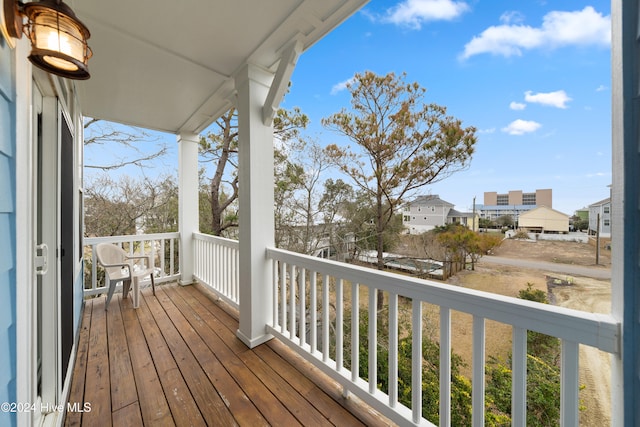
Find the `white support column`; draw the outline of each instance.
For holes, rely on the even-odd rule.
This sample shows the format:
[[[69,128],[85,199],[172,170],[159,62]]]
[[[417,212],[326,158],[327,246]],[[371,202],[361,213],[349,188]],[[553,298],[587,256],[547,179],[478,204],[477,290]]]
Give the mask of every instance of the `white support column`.
[[[245,344],[252,348],[270,339],[271,335],[267,334],[265,326],[272,319],[272,267],[266,256],[265,248],[274,245],[274,192],[273,127],[263,123],[262,116],[263,107],[273,78],[273,74],[251,65],[246,65],[238,74],[235,82],[238,95],[239,167],[239,181],[240,185],[239,200],[239,277],[240,293],[239,297],[240,313],[239,328],[237,335]]]
[[[611,233],[612,241],[612,315],[621,322],[622,345],[620,355],[612,355],[612,415],[611,426],[636,425],[640,419],[640,324],[640,191],[637,186],[640,179],[640,130],[637,125],[640,112],[640,57],[640,44],[638,40],[640,0],[611,1],[612,41],[612,86],[613,112],[612,129],[613,149],[612,154],[613,172],[611,213],[612,219]]]
[[[177,138],[179,146],[179,229],[180,235],[179,260],[181,277],[179,281],[180,285],[188,285],[193,283],[194,264],[193,245],[193,233],[199,231],[198,172],[198,149],[199,135],[191,133],[180,133]]]

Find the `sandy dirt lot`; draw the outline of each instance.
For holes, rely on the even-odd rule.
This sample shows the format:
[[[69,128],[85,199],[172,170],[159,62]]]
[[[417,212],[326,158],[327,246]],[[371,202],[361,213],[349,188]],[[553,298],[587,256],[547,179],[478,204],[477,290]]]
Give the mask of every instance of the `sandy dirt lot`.
[[[581,400],[585,408],[581,413],[580,425],[589,426],[610,425],[610,356],[598,350],[581,346],[580,351],[580,383],[585,387],[581,392]],[[554,276],[563,279],[568,277],[545,271],[480,263],[474,271],[463,271],[448,280],[448,283],[469,288],[516,297],[521,289],[526,288],[528,283],[532,283],[534,287],[547,292],[547,276]],[[585,243],[550,241],[529,241],[505,240],[501,246],[494,251],[495,256],[525,259],[603,268],[610,268],[610,252],[605,249],[600,252],[599,265],[595,265],[595,247]],[[554,288],[552,298],[555,304],[591,312],[609,313],[611,304],[610,293],[610,281],[599,280],[582,277],[572,277],[572,286]],[[463,373],[471,378],[472,317],[455,311],[452,315],[452,340],[454,349],[468,364]],[[504,360],[511,349],[511,326],[488,321],[486,327],[487,353],[487,357],[494,356]],[[425,315],[437,332],[438,312],[435,307],[433,310],[425,310]]]

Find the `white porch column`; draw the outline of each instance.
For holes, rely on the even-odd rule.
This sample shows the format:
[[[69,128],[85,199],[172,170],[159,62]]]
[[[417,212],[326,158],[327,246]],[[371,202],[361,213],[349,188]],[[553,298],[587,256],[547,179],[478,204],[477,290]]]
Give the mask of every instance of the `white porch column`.
[[[612,84],[613,106],[612,134],[613,144],[612,159],[613,182],[611,198],[612,235],[612,315],[621,322],[622,345],[620,357],[612,356],[612,426],[623,426],[637,425],[640,418],[640,335],[640,213],[640,192],[638,185],[640,178],[640,162],[638,118],[640,114],[640,101],[637,96],[640,91],[640,44],[638,40],[640,1],[612,1]]]
[[[194,264],[193,247],[193,233],[199,231],[198,174],[198,149],[199,135],[192,133],[180,133],[177,138],[179,146],[179,220],[180,246],[179,251],[180,277],[179,284],[188,285],[193,283]]]
[[[252,348],[270,339],[271,335],[267,334],[265,327],[271,317],[272,303],[272,284],[271,265],[266,258],[265,248],[274,245],[274,190],[273,129],[271,124],[265,125],[262,120],[262,111],[273,77],[270,73],[251,65],[246,65],[237,76],[235,82],[238,95],[239,167],[239,283],[240,289],[239,296],[240,314],[238,336],[245,344]]]

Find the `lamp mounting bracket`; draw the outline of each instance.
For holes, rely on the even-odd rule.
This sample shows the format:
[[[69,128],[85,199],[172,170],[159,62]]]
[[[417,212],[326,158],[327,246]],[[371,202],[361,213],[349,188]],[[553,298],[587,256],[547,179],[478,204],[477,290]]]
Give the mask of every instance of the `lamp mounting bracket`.
[[[19,39],[22,37],[23,29],[23,19],[21,11],[22,11],[24,5],[22,2],[15,0],[3,0],[3,6],[4,22],[8,35],[11,37]]]

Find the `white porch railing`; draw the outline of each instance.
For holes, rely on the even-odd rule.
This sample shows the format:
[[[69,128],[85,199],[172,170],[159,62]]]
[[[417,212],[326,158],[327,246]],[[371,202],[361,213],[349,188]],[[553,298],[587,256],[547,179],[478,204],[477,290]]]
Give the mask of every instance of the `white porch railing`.
[[[194,278],[206,286],[224,300],[235,308],[239,308],[239,248],[238,241],[223,238],[200,233],[194,233],[193,237],[194,251]]]
[[[343,385],[345,392],[353,393],[390,418],[402,425],[433,425],[422,417],[422,360],[423,302],[440,306],[440,426],[451,426],[451,310],[473,315],[472,425],[485,426],[485,321],[489,319],[513,326],[512,396],[512,426],[526,426],[527,329],[561,339],[561,426],[577,426],[579,406],[578,391],[578,348],[581,343],[615,355],[619,350],[619,325],[610,315],[594,314],[497,295],[350,265],[271,248],[266,251],[273,264],[273,320],[267,330]],[[352,307],[366,307],[368,314],[368,366],[376,366],[377,330],[377,290],[383,290],[388,297],[389,315],[389,357],[388,364],[389,392],[385,394],[377,388],[376,369],[368,369],[369,380],[359,378],[358,317],[351,316],[351,342],[345,342],[345,320]],[[398,402],[398,297],[410,298],[412,307],[412,403],[410,409]],[[351,351],[350,370],[345,368],[344,353],[348,347]],[[364,287],[368,292],[367,301],[360,301],[360,292]],[[351,288],[350,299],[345,298],[347,286]],[[330,323],[336,328],[330,339]],[[334,287],[336,293],[330,296],[329,287]]]
[[[118,245],[131,255],[151,255],[151,262],[155,272],[154,276],[156,284],[179,279],[178,245],[179,239],[179,232],[165,233],[139,235],[116,236],[84,238],[84,266],[85,270],[84,279],[84,296],[106,293],[108,289],[98,278],[101,267],[95,268],[98,264],[95,248],[98,243],[110,243]],[[151,283],[148,279],[141,284]]]
[[[512,326],[512,426],[526,426],[527,330],[534,331],[561,339],[561,426],[578,426],[579,396],[579,344],[590,346],[615,355],[620,349],[620,326],[611,316],[583,312],[394,274],[294,253],[267,247],[266,255],[273,265],[273,306],[271,323],[266,329],[343,386],[345,395],[350,391],[400,425],[433,425],[422,417],[422,352],[423,310],[425,302],[439,307],[440,366],[439,409],[440,426],[451,426],[451,311],[467,313],[473,317],[472,408],[472,422],[474,426],[485,426],[485,320],[492,320]],[[194,232],[194,277],[236,308],[239,304],[239,249],[236,241]],[[379,389],[376,369],[369,369],[367,380],[359,377],[359,341],[366,338],[368,342],[368,367],[377,366],[377,289],[385,292],[388,309],[389,351],[388,370],[389,386],[387,394]],[[400,296],[411,300],[412,356],[412,399],[411,408],[400,403],[398,397],[398,350],[400,317],[399,300]],[[169,241],[170,260],[174,259],[174,243],[178,237],[177,232],[172,234],[86,239],[86,245],[92,248],[99,242],[107,241],[117,243],[129,248],[142,247],[165,253]],[[351,307],[359,307],[368,313],[367,337],[359,337],[359,317],[350,315]],[[88,294],[104,292],[104,288],[95,287],[95,269]],[[164,275],[161,280],[178,279],[178,273]],[[351,340],[345,332],[345,327],[351,327]],[[345,362],[346,350],[350,350],[351,358]],[[92,254],[86,247],[88,257],[96,264]],[[360,301],[360,294],[368,295],[365,301]],[[169,270],[173,272],[175,263],[171,261]]]

